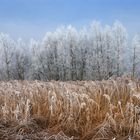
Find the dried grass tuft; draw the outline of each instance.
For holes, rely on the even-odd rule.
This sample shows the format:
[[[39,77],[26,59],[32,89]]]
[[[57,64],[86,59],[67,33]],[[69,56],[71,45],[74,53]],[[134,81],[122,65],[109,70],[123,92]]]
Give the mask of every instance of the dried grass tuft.
[[[77,139],[81,140],[112,139],[140,139],[140,80],[128,78],[120,78],[112,79],[105,81],[70,81],[66,82],[54,81],[47,82],[35,81],[18,81],[0,82],[0,139],[31,139],[66,140],[70,140]]]

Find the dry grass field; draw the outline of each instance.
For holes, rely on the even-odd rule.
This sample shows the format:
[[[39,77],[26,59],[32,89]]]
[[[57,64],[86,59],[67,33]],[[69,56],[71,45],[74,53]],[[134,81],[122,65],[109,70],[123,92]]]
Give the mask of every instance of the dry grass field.
[[[139,140],[140,138],[140,80],[136,79],[126,78],[118,78],[114,80],[112,79],[105,81],[70,81],[66,82],[56,81],[45,82],[37,81],[18,81],[0,82],[0,139],[3,140]]]

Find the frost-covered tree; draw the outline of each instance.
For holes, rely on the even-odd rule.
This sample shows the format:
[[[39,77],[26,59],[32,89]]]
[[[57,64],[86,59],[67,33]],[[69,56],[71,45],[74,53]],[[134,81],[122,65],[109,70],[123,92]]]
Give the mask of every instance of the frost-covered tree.
[[[118,21],[116,21],[113,26],[113,33],[114,41],[113,43],[115,47],[115,50],[114,50],[116,53],[116,75],[119,76],[122,74],[122,63],[123,53],[122,53],[124,48],[126,47],[127,38],[127,34],[126,30],[122,24]]]
[[[41,76],[42,77],[44,76],[43,71],[42,64],[43,66],[43,59],[40,57],[42,57],[41,55],[41,51],[42,47],[39,43],[39,42],[33,39],[31,39],[30,42],[29,47],[31,51],[30,50],[31,61],[31,65],[29,69],[30,69],[30,70],[29,74],[30,72],[29,78],[34,79],[41,80]]]
[[[16,46],[15,53],[14,52],[15,56],[15,62],[14,60],[15,64],[15,71],[14,75],[15,79],[19,79],[21,80],[28,79],[29,74],[30,62],[30,58],[29,49],[23,41],[22,39],[18,39]]]
[[[104,48],[105,50],[104,42],[104,38],[103,29],[100,23],[98,22],[94,22],[92,26],[93,30],[93,42],[94,40],[93,45],[95,58],[94,62],[95,60],[96,72],[97,77],[98,75],[97,79],[101,80],[104,76],[104,72],[105,68],[104,66],[105,62],[104,63],[105,58],[104,60],[105,55],[104,55],[105,53]]]
[[[14,58],[15,48],[15,43],[9,36],[9,35],[2,33],[0,33],[0,53],[1,51],[0,56],[0,62],[1,68],[0,66],[1,79],[8,80],[13,79],[13,74],[14,64],[14,60],[13,62]]]
[[[79,59],[78,57],[79,61],[78,65],[79,64],[78,66],[79,68],[79,76],[78,74],[79,80],[86,80],[87,78],[88,73],[89,69],[87,62],[89,44],[87,31],[84,27],[79,33],[79,38],[78,43],[79,51],[78,55],[79,53]]]
[[[112,28],[110,26],[106,25],[104,31],[104,52],[105,58],[104,56],[105,63],[104,61],[105,67],[105,77],[104,75],[105,79],[107,79],[113,75],[115,74],[115,68],[114,70],[115,66],[116,61],[115,63],[115,56],[114,58],[115,54],[115,50],[113,42],[113,35]]]
[[[67,48],[69,52],[69,70],[71,75],[70,76],[71,80],[76,80],[77,78],[77,59],[78,59],[77,57],[78,53],[78,49],[79,49],[77,45],[77,32],[75,28],[74,29],[71,25],[67,27]]]
[[[41,59],[43,59],[43,72],[46,73],[46,76],[48,80],[55,79],[53,80],[58,80],[59,78],[59,68],[58,64],[59,66],[58,61],[58,44],[59,40],[58,40],[56,35],[54,34],[56,33],[47,33],[44,39],[43,40],[43,46],[44,46],[43,50],[41,54],[42,55]]]
[[[138,67],[140,63],[139,64],[140,58],[139,56],[140,52],[140,37],[137,35],[135,35],[132,41],[132,50],[133,48],[132,57],[132,74],[134,78],[136,76],[136,72],[137,74],[139,70],[138,71]]]

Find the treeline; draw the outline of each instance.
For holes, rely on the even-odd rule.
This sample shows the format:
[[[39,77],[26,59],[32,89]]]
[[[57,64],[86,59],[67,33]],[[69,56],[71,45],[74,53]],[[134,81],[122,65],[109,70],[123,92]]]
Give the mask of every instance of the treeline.
[[[31,80],[35,80],[35,79],[48,81],[46,80],[96,80],[107,79],[113,75],[120,76],[124,74],[130,74],[133,76],[137,76],[140,72],[140,54],[140,38],[136,34],[132,40],[128,39],[128,35],[126,30],[122,24],[117,21],[111,26],[107,25],[103,26],[98,22],[93,22],[89,27],[83,28],[79,30],[71,26],[64,27],[64,26],[57,29],[53,32],[47,32],[43,39],[38,41],[33,39],[31,39],[30,43],[25,43],[23,40],[19,39],[16,41],[11,38],[6,34],[0,33],[0,80],[11,80],[16,79],[25,80],[23,79]]]

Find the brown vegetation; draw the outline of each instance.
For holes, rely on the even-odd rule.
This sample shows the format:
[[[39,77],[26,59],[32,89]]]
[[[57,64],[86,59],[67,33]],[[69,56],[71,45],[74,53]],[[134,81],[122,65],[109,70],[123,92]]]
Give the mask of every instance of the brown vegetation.
[[[4,140],[5,139],[13,140],[17,139],[24,140],[22,139],[49,140],[107,140],[105,139],[111,140],[140,139],[140,82],[138,79],[124,78],[118,78],[115,80],[111,79],[106,81],[70,81],[66,82],[54,81],[49,82],[31,81],[18,81],[0,82],[0,139]]]

